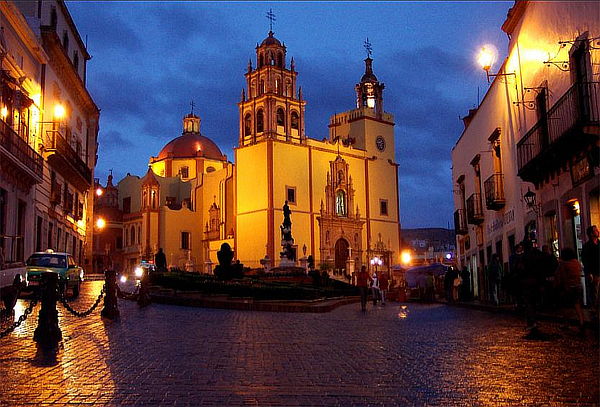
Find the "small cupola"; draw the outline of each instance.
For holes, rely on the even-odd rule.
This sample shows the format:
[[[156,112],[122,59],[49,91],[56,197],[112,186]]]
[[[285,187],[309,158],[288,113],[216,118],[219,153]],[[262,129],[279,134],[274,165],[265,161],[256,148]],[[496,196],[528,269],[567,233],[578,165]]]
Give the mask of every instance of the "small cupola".
[[[190,133],[194,133],[199,134],[200,132],[200,118],[192,113],[190,113],[183,118],[183,134]]]
[[[265,66],[275,66],[284,69],[286,64],[286,47],[275,37],[273,32],[269,31],[268,35],[256,49],[257,57],[257,68],[259,69]]]

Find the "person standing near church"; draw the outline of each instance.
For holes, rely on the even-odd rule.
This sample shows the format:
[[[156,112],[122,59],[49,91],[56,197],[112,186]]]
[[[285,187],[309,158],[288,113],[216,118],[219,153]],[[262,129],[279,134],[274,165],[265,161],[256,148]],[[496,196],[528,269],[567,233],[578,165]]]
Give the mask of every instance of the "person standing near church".
[[[381,305],[385,305],[386,301],[386,297],[387,291],[389,288],[389,279],[386,271],[383,272],[381,272],[381,275],[379,279],[379,286],[381,297]]]
[[[369,283],[372,279],[366,269],[366,266],[363,265],[359,271],[356,276],[357,286],[359,289],[360,294],[361,310],[366,312],[367,294],[368,296]]]
[[[156,253],[154,258],[157,271],[162,272],[166,272],[167,270],[167,266],[166,257],[164,253],[162,248],[159,248],[157,253]]]

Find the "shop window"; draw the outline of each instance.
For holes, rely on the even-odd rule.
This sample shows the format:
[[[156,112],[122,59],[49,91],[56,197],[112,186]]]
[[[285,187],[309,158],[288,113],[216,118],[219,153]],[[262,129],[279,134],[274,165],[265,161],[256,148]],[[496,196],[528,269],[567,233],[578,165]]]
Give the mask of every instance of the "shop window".
[[[189,178],[189,168],[188,166],[184,166],[180,168],[180,174],[182,178]]]

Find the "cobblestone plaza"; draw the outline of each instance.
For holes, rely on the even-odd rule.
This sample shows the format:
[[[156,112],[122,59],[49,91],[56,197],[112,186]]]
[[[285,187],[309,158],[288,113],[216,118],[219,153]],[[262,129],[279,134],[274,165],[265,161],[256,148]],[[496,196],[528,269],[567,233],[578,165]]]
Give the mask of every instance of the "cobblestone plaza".
[[[120,301],[121,319],[116,322],[101,319],[98,311],[83,319],[65,314],[63,307],[59,307],[63,343],[55,358],[42,355],[32,338],[36,323],[38,306],[30,318],[12,334],[0,342],[1,405],[200,405],[223,406],[227,405],[286,406],[306,405],[329,406],[489,406],[598,406],[598,346],[592,337],[579,338],[574,331],[561,331],[556,324],[543,324],[547,341],[523,340],[523,321],[514,317],[439,305],[389,303],[386,307],[370,307],[363,314],[358,304],[346,305],[324,314],[252,312],[156,305],[140,309],[135,302]],[[102,282],[88,282],[80,299],[73,303],[74,308],[85,308],[93,302],[101,287]],[[19,300],[16,318],[22,311],[27,300]]]

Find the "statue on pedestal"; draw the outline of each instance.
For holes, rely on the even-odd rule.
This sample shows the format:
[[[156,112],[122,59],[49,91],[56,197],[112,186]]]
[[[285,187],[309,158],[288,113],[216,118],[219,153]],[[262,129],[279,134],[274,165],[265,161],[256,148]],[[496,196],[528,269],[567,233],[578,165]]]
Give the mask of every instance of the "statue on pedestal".
[[[281,234],[281,238],[282,252],[280,253],[281,263],[283,265],[294,265],[296,258],[293,247],[294,241],[291,231],[291,227],[292,223],[290,218],[291,212],[287,201],[286,199],[283,209],[284,219],[282,225],[280,226]]]

